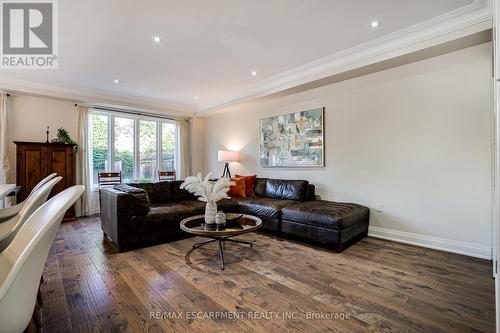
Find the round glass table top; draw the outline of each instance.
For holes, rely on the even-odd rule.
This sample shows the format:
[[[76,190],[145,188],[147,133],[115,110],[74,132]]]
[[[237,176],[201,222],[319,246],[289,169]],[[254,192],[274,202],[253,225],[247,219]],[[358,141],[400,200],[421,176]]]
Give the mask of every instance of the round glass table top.
[[[242,216],[238,219],[229,221],[223,226],[218,226],[214,224],[208,225],[204,222],[204,215],[198,215],[184,219],[180,223],[180,228],[184,231],[195,235],[211,237],[232,236],[247,233],[259,229],[262,225],[262,220],[259,218],[254,216],[243,214],[236,214]]]

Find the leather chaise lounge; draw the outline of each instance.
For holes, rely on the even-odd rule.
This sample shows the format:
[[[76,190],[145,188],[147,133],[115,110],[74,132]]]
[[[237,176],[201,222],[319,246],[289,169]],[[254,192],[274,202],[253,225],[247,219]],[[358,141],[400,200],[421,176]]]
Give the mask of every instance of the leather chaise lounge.
[[[370,212],[368,208],[354,203],[340,203],[322,200],[315,200],[315,187],[304,180],[286,180],[257,178],[255,182],[254,197],[235,198],[222,200],[217,203],[219,209],[225,212],[239,212],[257,216],[263,220],[262,230],[272,232],[279,235],[286,235],[320,243],[338,252],[367,236]],[[205,203],[199,201],[190,193],[179,188],[182,181],[165,181],[154,183],[137,183],[117,185],[113,188],[101,189],[101,224],[104,234],[116,244],[120,251],[143,245],[188,237],[179,227],[180,221],[187,217],[204,213]]]
[[[368,235],[369,215],[370,212],[368,208],[354,203],[342,203],[320,200],[301,203],[286,207],[282,211],[281,220],[281,232],[287,234],[301,237],[323,243],[339,252],[355,241]]]

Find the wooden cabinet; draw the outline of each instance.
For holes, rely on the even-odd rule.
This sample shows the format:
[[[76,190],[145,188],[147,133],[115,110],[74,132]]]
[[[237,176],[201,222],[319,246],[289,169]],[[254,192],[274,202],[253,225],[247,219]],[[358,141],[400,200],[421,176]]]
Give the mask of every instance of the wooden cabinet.
[[[54,143],[22,142],[15,141],[16,147],[16,177],[17,185],[21,186],[21,190],[18,194],[17,201],[21,202],[27,197],[35,185],[42,179],[52,173],[56,173],[63,178],[53,189],[50,196],[52,196],[75,184],[75,150],[74,145]],[[74,207],[71,207],[66,213],[65,220],[75,219]]]

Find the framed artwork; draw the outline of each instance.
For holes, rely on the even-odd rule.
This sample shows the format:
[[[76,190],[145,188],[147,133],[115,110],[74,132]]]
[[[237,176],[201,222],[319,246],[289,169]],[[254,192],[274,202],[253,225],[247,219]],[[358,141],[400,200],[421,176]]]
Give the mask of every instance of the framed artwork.
[[[325,165],[324,154],[324,107],[262,119],[260,121],[260,163],[261,167],[322,167]]]

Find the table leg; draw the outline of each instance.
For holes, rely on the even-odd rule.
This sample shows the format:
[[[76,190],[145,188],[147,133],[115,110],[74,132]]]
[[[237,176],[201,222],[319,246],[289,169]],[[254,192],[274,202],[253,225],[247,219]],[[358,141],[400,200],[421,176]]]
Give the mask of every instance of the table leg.
[[[209,239],[209,240],[198,243],[193,245],[192,248],[197,248],[213,242],[217,241],[217,239]]]
[[[243,244],[248,245],[253,248],[253,243],[250,242],[231,239],[228,237],[221,237],[219,238],[213,238],[193,245],[192,248],[195,249],[205,245],[213,242],[217,242],[220,259],[221,265],[220,263],[221,270],[224,270],[224,242],[227,241],[235,243]]]
[[[222,240],[220,239],[216,240],[218,241],[218,246],[220,258],[221,264],[221,270],[224,270],[224,258],[222,244]]]
[[[250,245],[250,247],[253,247],[253,243],[244,241],[236,240],[228,238],[225,238],[225,242],[226,241],[237,243],[243,244]]]

